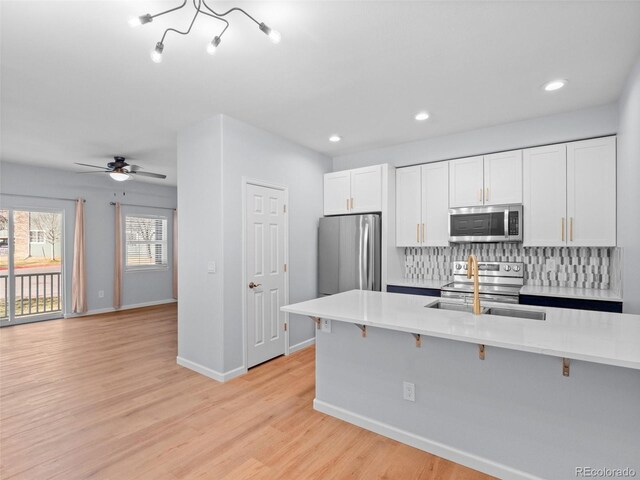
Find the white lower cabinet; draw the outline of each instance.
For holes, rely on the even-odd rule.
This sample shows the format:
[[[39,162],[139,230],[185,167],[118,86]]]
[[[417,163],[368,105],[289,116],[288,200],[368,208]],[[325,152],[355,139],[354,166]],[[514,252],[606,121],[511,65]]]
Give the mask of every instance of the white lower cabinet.
[[[396,174],[396,247],[431,246],[448,246],[448,161],[424,165],[397,169]]]
[[[528,149],[523,153],[523,194],[524,246],[616,246],[616,167],[615,136]]]

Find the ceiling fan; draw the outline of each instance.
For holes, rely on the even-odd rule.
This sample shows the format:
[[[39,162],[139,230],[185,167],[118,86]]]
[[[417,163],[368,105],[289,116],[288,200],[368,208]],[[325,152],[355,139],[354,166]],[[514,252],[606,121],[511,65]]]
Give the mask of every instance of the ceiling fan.
[[[165,179],[167,175],[141,171],[142,167],[135,165],[130,165],[125,161],[125,157],[119,156],[115,156],[113,162],[109,162],[106,167],[99,166],[75,162],[78,165],[101,169],[101,171],[75,172],[78,173],[108,173],[113,180],[120,181],[125,181],[131,179],[133,174],[134,175],[144,176],[161,179]]]

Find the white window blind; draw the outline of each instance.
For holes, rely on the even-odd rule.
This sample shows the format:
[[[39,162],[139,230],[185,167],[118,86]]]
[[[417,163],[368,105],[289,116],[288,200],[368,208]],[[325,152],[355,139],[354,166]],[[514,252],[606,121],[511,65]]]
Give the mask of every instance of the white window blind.
[[[125,219],[126,253],[126,265],[128,269],[156,267],[167,267],[167,217],[128,216],[128,214]]]

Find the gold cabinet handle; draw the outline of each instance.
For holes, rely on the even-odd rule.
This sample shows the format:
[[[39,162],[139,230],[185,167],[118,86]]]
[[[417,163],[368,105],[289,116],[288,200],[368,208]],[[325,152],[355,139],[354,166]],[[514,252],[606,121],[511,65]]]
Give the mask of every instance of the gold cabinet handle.
[[[425,225],[423,222],[422,227],[422,241],[424,244],[425,240]]]
[[[485,201],[489,201],[489,189],[487,186],[485,196]]]
[[[477,197],[479,202],[482,202],[482,189],[479,189]]]
[[[351,209],[355,208],[354,207],[354,200],[352,196],[351,198]]]
[[[570,217],[569,222],[569,239],[572,243],[573,241],[573,217]]]
[[[349,200],[347,197],[346,202],[346,209],[349,210]]]
[[[420,224],[417,224],[416,227],[416,237],[417,243],[420,243]]]
[[[565,242],[565,219],[566,218],[562,217],[561,224],[561,241]]]

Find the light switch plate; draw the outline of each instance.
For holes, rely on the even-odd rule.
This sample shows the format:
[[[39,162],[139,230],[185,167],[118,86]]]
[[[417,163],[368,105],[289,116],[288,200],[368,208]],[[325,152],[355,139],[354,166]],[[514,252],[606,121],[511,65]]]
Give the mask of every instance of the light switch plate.
[[[216,263],[215,261],[209,261],[207,265],[207,269],[208,273],[214,274],[217,272],[217,268]]]
[[[413,383],[404,381],[403,384],[403,399],[408,401],[415,402],[415,384]]]
[[[556,270],[556,262],[555,258],[547,258],[545,261],[545,270],[548,274],[548,272],[552,272]]]
[[[321,331],[325,332],[326,333],[331,333],[331,320],[323,319],[321,319]]]

